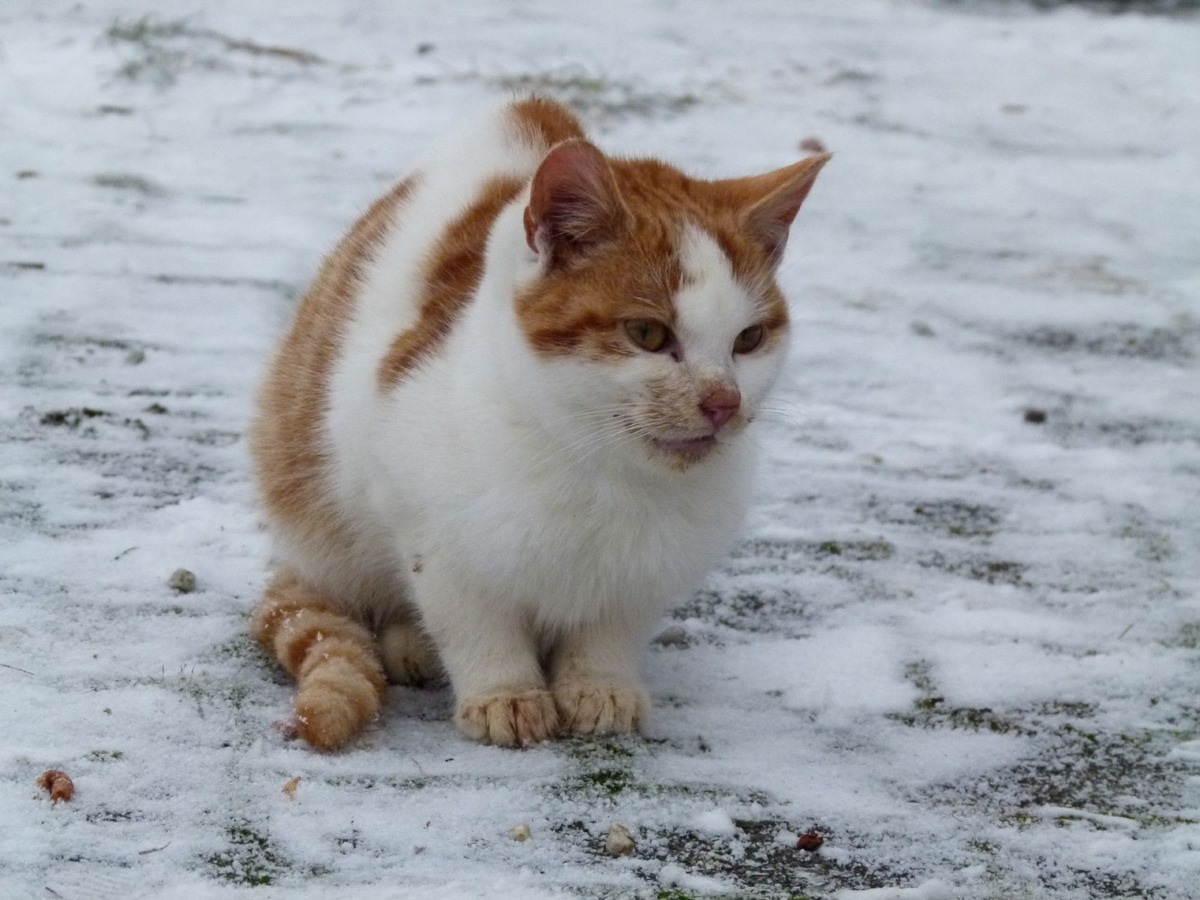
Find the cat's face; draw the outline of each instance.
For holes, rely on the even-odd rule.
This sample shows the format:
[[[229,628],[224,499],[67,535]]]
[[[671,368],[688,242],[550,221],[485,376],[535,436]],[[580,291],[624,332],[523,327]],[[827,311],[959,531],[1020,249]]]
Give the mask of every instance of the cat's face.
[[[568,221],[584,238],[540,232],[535,215],[526,215],[530,249],[546,258],[542,276],[517,298],[518,320],[541,371],[539,381],[551,407],[546,416],[567,446],[579,456],[619,454],[627,459],[680,471],[700,465],[735,442],[757,414],[783,363],[788,337],[788,310],[773,278],[783,239],[765,240],[745,214],[753,202],[738,196],[731,183],[695,182],[658,163],[613,162],[613,179],[598,186],[617,195],[588,222],[577,216]]]
[[[741,283],[715,239],[695,225],[686,225],[677,236],[677,251],[669,258],[614,253],[580,268],[572,279],[550,279],[534,302],[528,297],[523,320],[530,343],[544,363],[543,380],[561,419],[556,425],[585,453],[617,448],[639,458],[680,470],[701,462],[739,436],[753,417],[780,370],[787,344],[787,313],[779,294]]]

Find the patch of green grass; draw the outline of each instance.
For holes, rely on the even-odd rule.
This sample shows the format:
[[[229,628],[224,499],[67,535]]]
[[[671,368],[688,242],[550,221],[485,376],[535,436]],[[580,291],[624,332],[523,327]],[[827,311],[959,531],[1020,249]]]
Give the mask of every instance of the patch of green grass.
[[[64,426],[72,429],[76,428],[83,422],[90,419],[109,417],[111,414],[101,410],[85,407],[62,410],[55,410],[44,413],[40,420],[40,424],[53,427]]]
[[[252,638],[247,629],[240,632],[233,637],[223,642],[213,645],[205,654],[204,660],[234,660],[258,663],[267,661],[267,657],[257,642]]]
[[[136,20],[115,20],[106,31],[104,36],[109,44],[128,48],[133,54],[118,67],[116,73],[119,78],[136,82],[146,82],[161,89],[174,85],[183,69],[195,63],[187,47],[173,45],[178,39],[187,35],[191,26],[184,20],[160,20],[149,14]]]
[[[741,589],[727,592],[704,589],[697,591],[674,612],[677,617],[698,619],[733,630],[754,633],[788,634],[796,630],[798,621],[806,620],[809,608],[808,602],[797,592],[785,587],[765,591]]]
[[[633,782],[632,773],[627,770],[606,768],[588,772],[579,775],[567,782],[564,788],[574,793],[597,794],[609,797],[615,797],[629,788]]]
[[[1196,328],[1184,325],[1173,327],[1148,327],[1135,323],[1103,323],[1088,329],[1071,330],[1051,327],[1042,327],[1014,335],[1017,340],[1042,350],[1061,353],[1078,353],[1103,357],[1118,357],[1185,362],[1195,357]],[[1105,274],[1094,269],[1091,274],[1098,275]],[[1120,286],[1119,279],[1114,285]]]
[[[958,729],[976,731],[989,731],[1000,734],[1017,734],[1031,736],[1037,733],[1036,729],[1014,717],[1001,715],[986,707],[947,707],[944,697],[938,694],[932,672],[932,668],[927,660],[915,660],[905,666],[905,678],[923,695],[914,702],[913,710],[906,713],[890,713],[887,717],[909,727]]]
[[[921,659],[906,664],[904,672],[905,677],[917,690],[926,695],[932,695],[935,690],[935,686],[932,677],[932,668],[928,660]]]
[[[359,774],[357,775],[332,775],[325,778],[325,783],[334,787],[352,787],[370,790],[385,789],[404,793],[423,790],[435,784],[459,785],[463,784],[463,779],[437,778],[426,776],[403,777],[385,776],[380,777]]]
[[[116,750],[94,750],[87,754],[85,758],[89,761],[103,763],[118,761],[124,758],[124,751]]]
[[[872,541],[866,540],[827,540],[815,545],[815,555],[819,558],[831,556],[835,556],[848,561],[877,561],[890,559],[894,556],[895,548],[891,543],[883,540]]]
[[[1177,646],[1193,650],[1200,649],[1200,621],[1184,622],[1179,628],[1177,639],[1173,643]]]
[[[858,861],[839,861],[818,852],[803,851],[796,846],[795,836],[811,829],[827,835],[832,831],[820,824],[798,828],[795,824],[774,818],[734,819],[737,832],[734,836],[716,835],[678,828],[638,830],[632,859],[676,865],[690,873],[722,881],[730,886],[728,891],[696,894],[682,887],[654,885],[651,867],[634,869],[650,882],[646,895],[658,898],[737,898],[805,900],[828,897],[840,890],[857,890],[890,886],[910,880],[906,873]],[[560,839],[595,860],[598,865],[611,865],[596,831],[580,820],[553,825],[552,831]],[[740,798],[725,796],[720,800],[726,805],[738,802]],[[597,896],[613,896],[601,891]]]
[[[904,879],[903,874],[857,861],[839,861],[827,856],[798,849],[793,841],[779,841],[779,834],[799,834],[802,830],[782,819],[735,819],[738,834],[733,838],[703,834],[686,830],[670,830],[652,836],[646,856],[679,865],[688,871],[729,883],[735,889],[726,896],[758,898],[788,897],[794,899],[830,896],[839,890],[858,890],[893,886]],[[831,830],[819,825],[813,829],[827,835]]]
[[[85,819],[90,823],[124,823],[141,821],[144,816],[140,813],[132,810],[116,809],[102,806],[87,812]]]
[[[988,731],[998,734],[1015,734],[1029,736],[1036,734],[1035,730],[1015,720],[998,714],[986,707],[945,707],[943,697],[929,697],[917,701],[914,713],[889,713],[887,717],[908,727],[935,728],[947,728],[955,730]]]
[[[577,771],[558,786],[555,790],[592,799],[601,798],[614,798],[635,786],[634,763],[639,754],[632,738],[614,737],[578,736],[560,745],[575,765]]]
[[[232,884],[253,887],[274,885],[280,877],[295,869],[294,864],[274,843],[267,834],[246,820],[235,820],[224,829],[228,848],[203,859],[211,875],[219,880]]]
[[[572,760],[582,763],[598,760],[631,760],[636,756],[635,743],[645,743],[636,738],[604,736],[579,735],[563,741],[559,745]]]
[[[1067,722],[1056,726],[1045,722],[1030,755],[1007,768],[941,787],[960,803],[966,797],[1006,824],[1022,828],[1042,819],[1035,811],[1042,807],[1060,807],[1064,809],[1139,822],[1146,821],[1168,822],[1174,818],[1187,773],[1186,767],[1168,757],[1169,742],[1151,733],[1110,733]]]
[[[1029,567],[1025,564],[1016,561],[991,559],[970,556],[951,559],[937,550],[924,555],[918,559],[918,564],[926,568],[932,568],[962,577],[995,585],[1007,585],[1019,587],[1028,587],[1029,583],[1025,576]]]
[[[913,514],[918,523],[943,530],[952,535],[962,537],[986,537],[994,534],[1002,520],[1002,513],[994,507],[955,499],[922,502],[913,508]]]
[[[169,193],[162,186],[142,176],[129,173],[105,173],[96,175],[92,179],[93,184],[100,187],[138,193],[148,197],[161,197]]]

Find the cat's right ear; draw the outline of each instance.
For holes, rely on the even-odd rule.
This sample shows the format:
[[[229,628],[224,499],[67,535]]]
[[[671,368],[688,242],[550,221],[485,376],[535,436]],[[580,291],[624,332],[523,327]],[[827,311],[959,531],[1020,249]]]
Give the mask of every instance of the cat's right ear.
[[[625,227],[629,214],[621,198],[609,164],[599,149],[583,139],[571,139],[558,144],[549,151],[533,177],[529,204],[523,214],[527,243],[535,253],[548,255],[552,265],[585,253],[590,249],[617,236]]]

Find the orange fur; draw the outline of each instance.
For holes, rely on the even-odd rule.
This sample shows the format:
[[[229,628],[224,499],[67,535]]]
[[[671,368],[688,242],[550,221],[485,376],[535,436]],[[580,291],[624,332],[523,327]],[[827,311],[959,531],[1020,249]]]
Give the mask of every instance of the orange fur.
[[[363,272],[399,208],[414,188],[411,180],[400,183],[371,206],[326,260],[299,308],[292,326],[282,341],[259,396],[258,415],[251,429],[252,454],[264,503],[272,519],[312,542],[328,547],[349,546],[351,539],[332,508],[326,483],[326,452],[322,436],[329,381],[340,346],[341,324],[351,315]],[[253,617],[252,633],[298,681],[296,704],[298,733],[315,748],[329,750],[343,745],[377,715],[385,682],[373,636],[363,627],[337,610],[336,606],[290,573],[282,573],[268,587]]]
[[[496,178],[487,184],[476,201],[446,230],[427,264],[426,285],[420,305],[420,317],[413,327],[397,336],[380,364],[379,385],[385,390],[399,382],[407,372],[434,353],[447,336],[455,320],[468,301],[482,273],[485,244],[493,222],[503,207],[513,200],[523,187],[525,182],[514,178]]]
[[[325,450],[321,436],[329,380],[340,345],[341,326],[351,314],[363,271],[397,212],[415,185],[407,179],[373,204],[325,261],[299,308],[292,326],[278,349],[258,400],[258,414],[251,431],[252,454],[264,503],[274,519],[323,540],[337,536],[336,516],[330,508],[325,482]]]
[[[336,610],[335,605],[290,573],[281,573],[272,580],[254,614],[251,625],[252,634],[298,681],[296,702],[297,732],[310,744],[320,750],[332,750],[344,745],[378,714],[386,682],[373,635],[367,629]]]

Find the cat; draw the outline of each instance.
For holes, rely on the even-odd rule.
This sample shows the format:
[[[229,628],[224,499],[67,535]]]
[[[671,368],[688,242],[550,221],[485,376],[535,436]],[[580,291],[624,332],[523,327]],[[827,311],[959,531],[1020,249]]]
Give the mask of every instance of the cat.
[[[746,431],[784,363],[789,314],[775,277],[791,224],[828,155],[813,156],[768,174],[729,180],[699,181],[658,160],[609,157],[588,140],[573,112],[547,98],[514,100],[458,127],[411,174],[373,204],[325,261],[270,365],[251,430],[252,456],[276,550],[276,570],[251,620],[252,633],[297,681],[295,729],[312,747],[329,751],[346,745],[378,715],[387,683],[418,684],[447,675],[455,697],[455,723],[470,738],[502,746],[525,746],[567,733],[632,733],[645,727],[650,703],[637,673],[643,644],[670,603],[687,595],[732,544],[749,503],[754,452]]]

